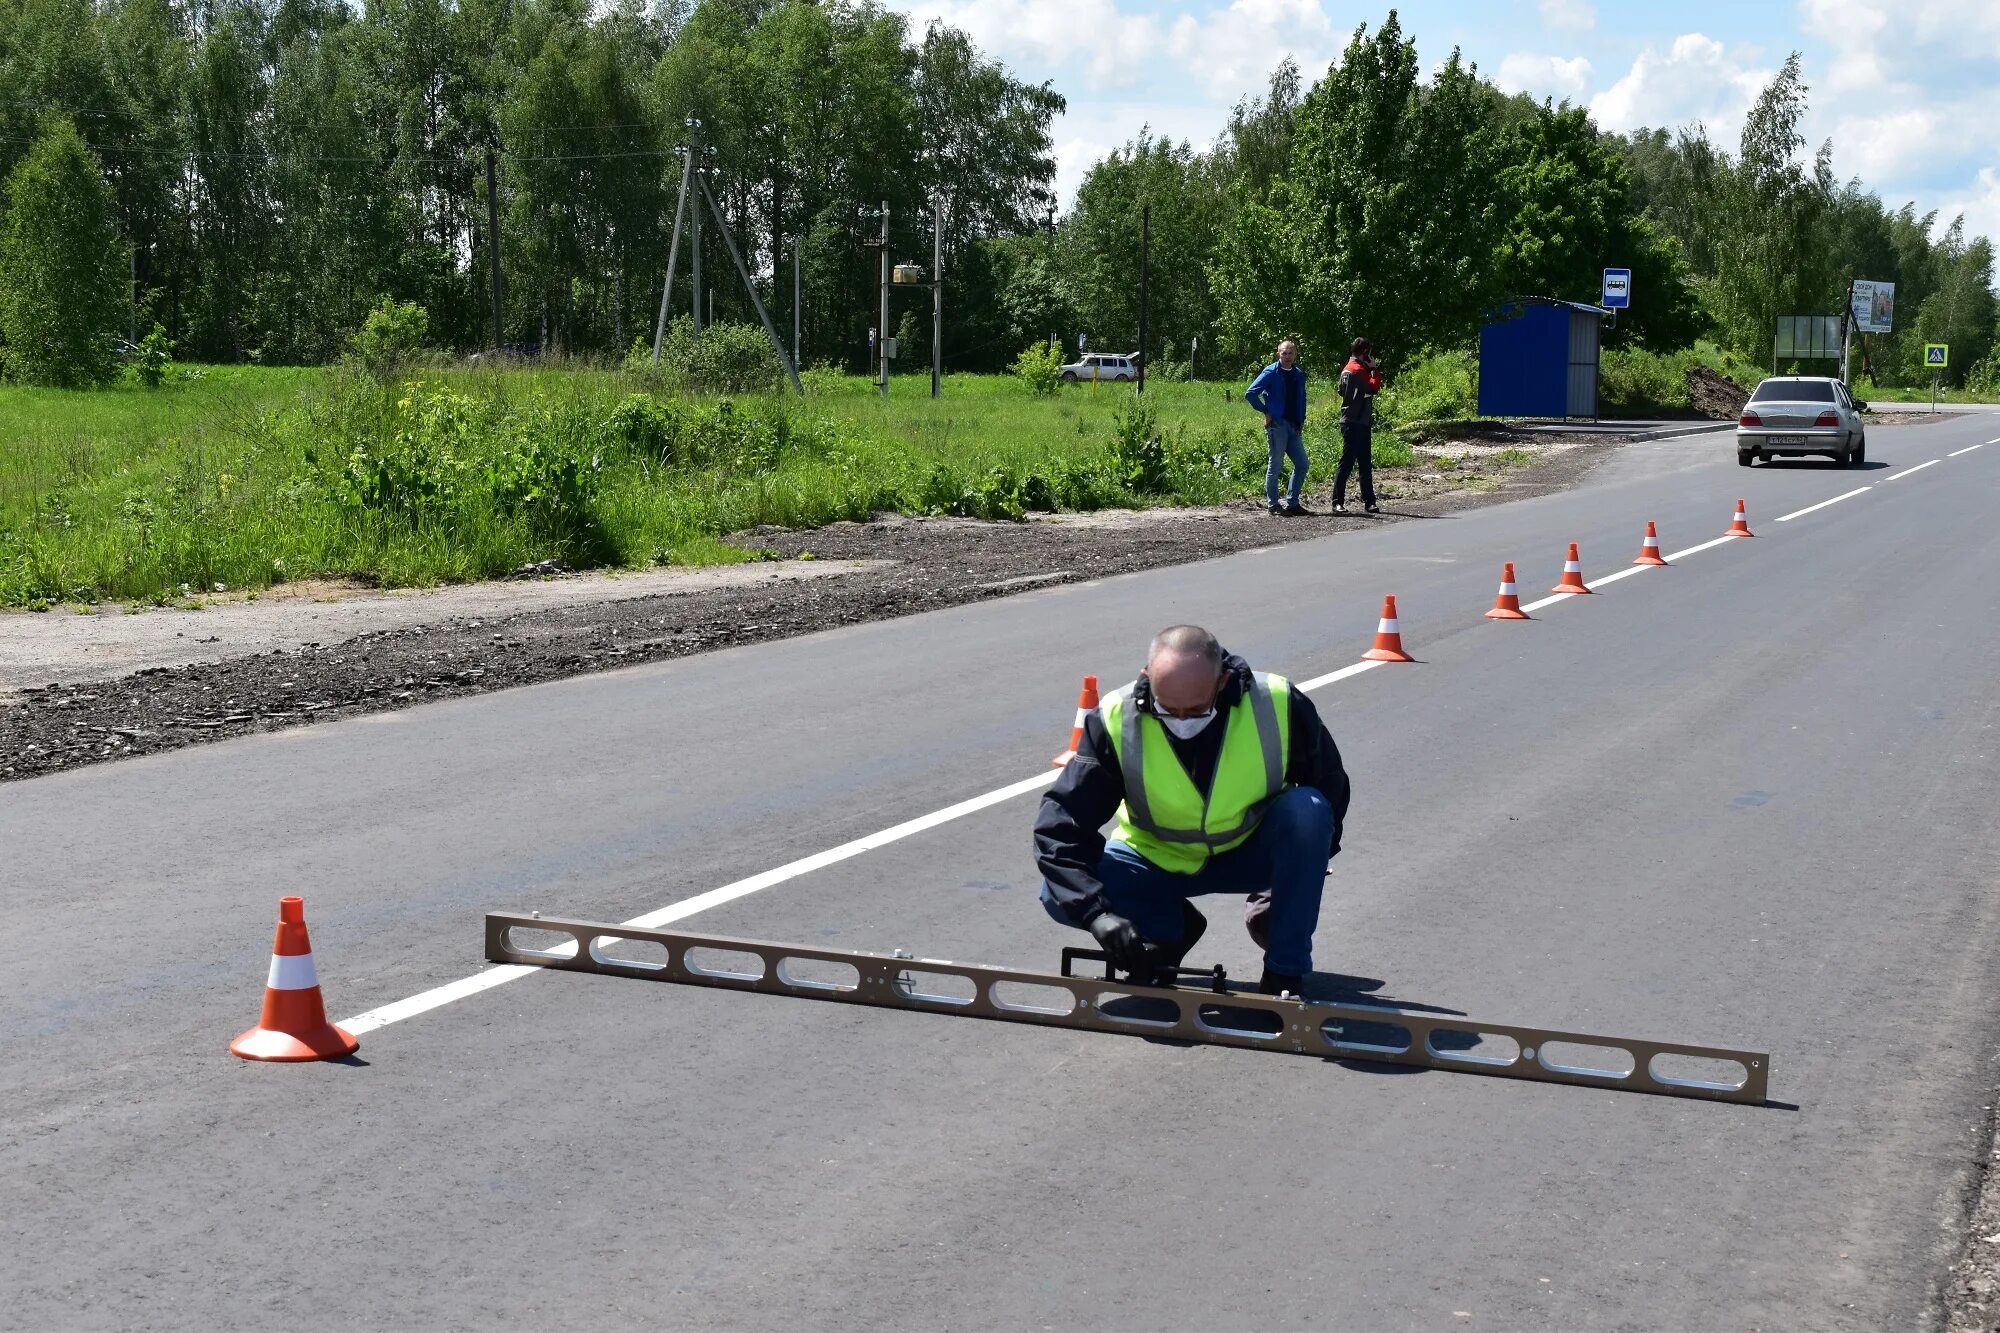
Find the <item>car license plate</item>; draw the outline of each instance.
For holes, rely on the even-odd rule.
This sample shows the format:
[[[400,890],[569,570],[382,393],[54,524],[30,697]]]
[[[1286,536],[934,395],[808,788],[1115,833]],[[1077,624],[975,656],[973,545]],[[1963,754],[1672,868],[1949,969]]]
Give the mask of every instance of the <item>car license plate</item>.
[[[1806,437],[1799,435],[1775,435],[1766,437],[1765,444],[1774,446],[1793,445],[1803,445],[1807,443]]]

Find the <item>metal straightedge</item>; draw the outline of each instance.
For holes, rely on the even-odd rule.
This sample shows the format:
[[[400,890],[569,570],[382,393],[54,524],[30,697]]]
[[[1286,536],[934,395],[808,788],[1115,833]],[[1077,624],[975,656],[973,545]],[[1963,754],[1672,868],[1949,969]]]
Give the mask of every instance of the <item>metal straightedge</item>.
[[[916,1011],[1434,1069],[1509,1078],[1758,1105],[1766,1102],[1769,1053],[1621,1038],[1476,1021],[1458,1016],[1365,1005],[1324,1003],[1243,991],[1142,986],[1101,978],[1061,976],[924,958],[869,953],[507,913],[486,915],[486,958],[494,962]],[[530,946],[513,938],[516,931],[545,932],[569,938]]]

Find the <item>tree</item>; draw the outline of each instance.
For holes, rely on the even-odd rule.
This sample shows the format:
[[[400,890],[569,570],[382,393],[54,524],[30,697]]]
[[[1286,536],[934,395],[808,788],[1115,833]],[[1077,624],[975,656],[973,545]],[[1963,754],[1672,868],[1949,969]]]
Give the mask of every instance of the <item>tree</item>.
[[[114,197],[99,164],[67,117],[47,117],[33,147],[7,178],[5,223],[0,225],[0,326],[10,373],[32,382],[68,388],[105,383],[117,373],[111,341],[128,326],[129,253],[116,231]]]
[[[1394,10],[1372,36],[1358,27],[1341,62],[1304,98],[1298,114],[1288,206],[1295,225],[1301,330],[1322,355],[1344,348],[1355,335],[1367,335],[1387,360],[1407,358],[1430,346],[1454,346],[1470,339],[1491,296],[1496,162],[1495,94],[1454,51],[1427,86],[1419,82],[1415,42],[1405,40]]]
[[[1149,204],[1151,231],[1148,346],[1138,350],[1152,356],[1165,342],[1179,344],[1212,328],[1217,314],[1207,275],[1221,221],[1228,212],[1229,194],[1213,157],[1143,131],[1138,138],[1094,165],[1079,187],[1075,206],[1060,231],[1061,271],[1083,329],[1104,349],[1136,346],[1142,219]]]
[[[1494,258],[1493,289],[1502,296],[1537,295],[1594,303],[1604,267],[1631,268],[1635,291],[1643,294],[1620,318],[1616,336],[1662,350],[1686,346],[1699,330],[1699,308],[1677,246],[1663,239],[1631,207],[1628,167],[1599,137],[1583,109],[1543,104],[1515,121],[1502,146],[1503,167],[1498,178],[1501,208]]]

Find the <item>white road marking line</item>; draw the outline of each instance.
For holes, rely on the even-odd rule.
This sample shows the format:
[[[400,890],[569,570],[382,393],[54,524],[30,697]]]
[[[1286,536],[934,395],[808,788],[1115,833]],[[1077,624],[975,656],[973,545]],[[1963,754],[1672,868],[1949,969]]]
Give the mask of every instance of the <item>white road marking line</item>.
[[[1053,783],[1061,770],[1051,770],[843,844],[619,923],[638,929],[654,929],[948,822]],[[341,1021],[338,1025],[358,1036],[545,969],[528,965],[500,965]],[[1299,683],[1300,690],[1314,690],[1386,664],[1378,661],[1362,661]],[[1670,561],[1736,540],[1725,536],[1665,556]],[[1593,587],[1658,567],[1634,566],[1596,580]],[[1575,596],[1561,593],[1522,607],[1529,612]]]
[[[1853,497],[1866,493],[1872,487],[1864,486],[1827,500],[1779,517],[1775,522],[1784,522],[1803,516]]]
[[[1646,565],[1635,565],[1624,568],[1608,575],[1586,582],[1586,586],[1594,589],[1621,579],[1644,573],[1660,566]]]
[[[1061,771],[1053,770],[968,799],[815,854],[705,892],[619,924],[641,929],[653,929],[908,837],[1052,783]],[[339,1022],[356,1036],[428,1011],[542,969],[525,965],[501,965]]]
[[[1717,547],[1729,545],[1740,539],[1724,535],[1682,550],[1670,553],[1663,557],[1671,563],[1684,557]]]
[[[1956,457],[1985,446],[1982,444],[1974,444],[1974,445],[1955,451],[1947,455],[1947,457]],[[2000,441],[1989,441],[1984,444],[2000,443]]]
[[[1943,460],[1933,459],[1883,479],[1886,482],[1895,480],[1936,464]]]
[[[1335,671],[1301,682],[1296,682],[1301,690],[1310,691],[1387,664],[1380,661],[1359,661]]]

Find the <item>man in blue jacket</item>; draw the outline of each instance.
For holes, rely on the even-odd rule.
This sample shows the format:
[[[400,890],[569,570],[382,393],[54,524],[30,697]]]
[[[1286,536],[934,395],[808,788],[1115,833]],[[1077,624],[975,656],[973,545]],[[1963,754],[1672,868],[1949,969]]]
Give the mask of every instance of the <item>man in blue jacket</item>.
[[[1273,515],[1299,516],[1309,512],[1299,501],[1309,462],[1302,439],[1307,403],[1306,374],[1297,364],[1298,346],[1288,338],[1278,346],[1278,360],[1263,369],[1252,381],[1244,393],[1244,402],[1264,416],[1269,454],[1266,484],[1268,511]],[[1286,458],[1292,461],[1288,500],[1280,507],[1279,487]]]

